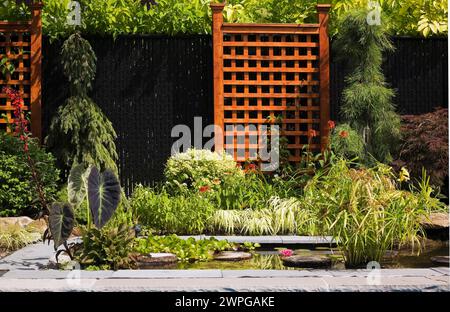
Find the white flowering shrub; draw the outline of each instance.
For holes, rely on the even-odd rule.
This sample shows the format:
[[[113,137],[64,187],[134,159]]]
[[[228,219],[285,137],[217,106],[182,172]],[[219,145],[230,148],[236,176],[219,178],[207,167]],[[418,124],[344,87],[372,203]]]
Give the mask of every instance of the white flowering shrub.
[[[207,150],[190,149],[185,152],[176,154],[170,157],[167,162],[165,170],[165,174],[168,184],[191,188],[192,187],[197,188],[207,186],[211,186],[223,182],[225,178],[242,177],[243,172],[237,165],[233,157],[225,153],[221,154]]]

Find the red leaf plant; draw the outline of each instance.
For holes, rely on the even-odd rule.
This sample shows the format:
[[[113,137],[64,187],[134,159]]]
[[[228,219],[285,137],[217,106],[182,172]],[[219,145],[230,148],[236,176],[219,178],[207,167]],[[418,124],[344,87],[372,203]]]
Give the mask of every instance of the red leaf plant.
[[[18,136],[23,143],[23,150],[26,156],[28,166],[31,172],[32,177],[41,207],[42,208],[40,216],[47,215],[49,211],[48,206],[48,202],[46,198],[42,180],[38,171],[34,160],[31,156],[29,149],[29,144],[31,136],[31,132],[29,130],[29,121],[26,119],[24,109],[24,102],[23,98],[19,92],[9,87],[3,87],[2,92],[6,94],[11,101],[11,105],[14,109],[14,116],[13,123],[8,124],[14,135]]]

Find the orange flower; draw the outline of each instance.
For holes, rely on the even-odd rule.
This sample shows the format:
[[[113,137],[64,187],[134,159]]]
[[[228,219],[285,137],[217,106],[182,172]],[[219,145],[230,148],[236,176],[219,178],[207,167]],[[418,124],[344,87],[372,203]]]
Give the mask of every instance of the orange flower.
[[[329,129],[334,129],[335,127],[335,122],[331,120],[330,121],[329,119],[328,124]]]
[[[203,193],[211,189],[210,188],[210,187],[206,185],[207,186],[201,186],[199,189],[200,193]]]
[[[309,129],[308,133],[308,137],[312,138],[317,136],[317,131],[313,129]]]
[[[347,138],[349,135],[348,131],[344,130],[342,130],[341,132],[340,130],[339,136],[342,138]]]

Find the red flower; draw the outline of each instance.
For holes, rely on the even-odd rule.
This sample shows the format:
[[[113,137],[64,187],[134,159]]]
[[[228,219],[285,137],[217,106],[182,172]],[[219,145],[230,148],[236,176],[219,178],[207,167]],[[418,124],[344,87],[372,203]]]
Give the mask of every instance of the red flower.
[[[335,127],[335,122],[331,120],[330,121],[329,119],[328,124],[329,129],[334,129]]]
[[[256,170],[257,168],[258,167],[254,164],[249,164],[248,167],[249,170]]]
[[[211,189],[210,188],[210,187],[206,185],[207,186],[201,186],[199,189],[200,193],[203,193]]]
[[[339,136],[342,138],[347,138],[349,135],[348,131],[344,130],[342,130],[341,132],[340,130]]]
[[[308,137],[312,138],[317,136],[317,131],[313,129],[309,129],[308,133]]]

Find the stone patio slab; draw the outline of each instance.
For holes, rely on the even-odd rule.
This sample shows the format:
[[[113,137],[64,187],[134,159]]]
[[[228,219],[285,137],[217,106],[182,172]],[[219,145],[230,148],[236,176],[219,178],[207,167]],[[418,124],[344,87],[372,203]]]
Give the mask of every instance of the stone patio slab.
[[[312,271],[306,270],[223,270],[222,273],[224,278],[269,278],[282,277],[286,278],[305,277],[313,277],[332,276],[331,272],[323,270],[310,270]]]
[[[334,242],[331,236],[280,236],[281,239],[283,244],[333,244]]]
[[[53,244],[48,245],[42,243],[33,244],[25,247],[19,250],[0,260],[0,270],[13,270],[15,269],[36,270],[44,268],[48,265],[49,258],[54,252]]]
[[[438,267],[434,268],[431,268],[434,270],[438,272],[446,275],[450,275],[450,268],[446,267]]]
[[[3,275],[3,278],[10,279],[100,279],[112,277],[113,271],[100,270],[98,271],[72,270],[73,271],[53,270],[12,270]]]
[[[247,242],[263,244],[282,244],[282,240],[280,236],[205,236],[203,237],[207,239],[213,237],[214,237],[218,240],[226,240],[230,242],[237,243],[243,243]]]
[[[222,278],[222,270],[118,270],[112,274],[111,278],[116,279],[116,278],[127,279],[146,279],[150,278],[159,279],[169,279],[190,278],[194,279],[197,278]]]

